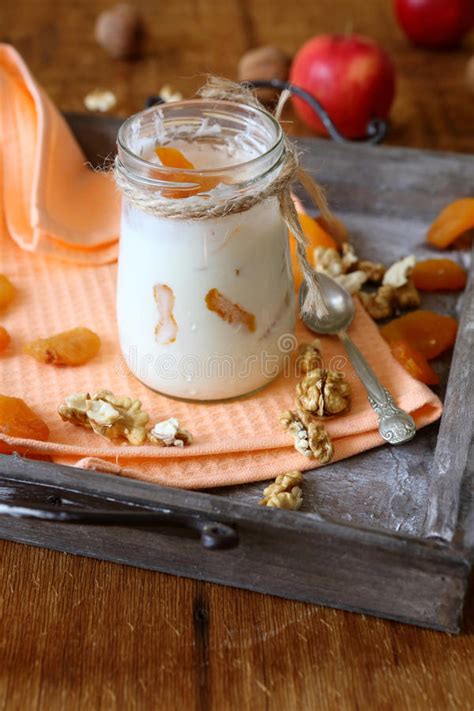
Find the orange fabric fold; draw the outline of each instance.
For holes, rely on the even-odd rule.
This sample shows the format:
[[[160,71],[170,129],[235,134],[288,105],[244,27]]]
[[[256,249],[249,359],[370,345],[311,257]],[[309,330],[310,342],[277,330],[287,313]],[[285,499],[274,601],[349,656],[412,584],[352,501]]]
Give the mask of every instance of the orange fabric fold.
[[[1,195],[5,225],[13,240],[23,249],[81,264],[95,264],[110,263],[116,259],[119,228],[120,200],[111,176],[88,169],[84,156],[62,116],[35,82],[23,61],[14,48],[0,43],[0,133],[2,181]]]
[[[34,83],[16,52],[7,46],[0,46],[0,125],[2,165],[0,191],[3,209],[0,225],[0,272],[5,273],[19,290],[16,298],[0,318],[12,337],[11,345],[0,357],[1,393],[22,398],[46,421],[50,429],[50,441],[18,440],[0,435],[7,443],[28,448],[30,452],[51,455],[55,461],[177,487],[198,488],[228,485],[267,479],[290,469],[309,469],[317,464],[294,451],[292,439],[278,426],[280,412],[293,406],[296,377],[290,358],[286,372],[258,394],[231,402],[206,404],[176,401],[150,391],[129,373],[120,354],[115,321],[115,264],[105,264],[114,257],[119,215],[117,196],[108,178],[84,168],[84,159],[62,118]],[[64,397],[74,392],[102,389],[140,398],[153,423],[174,415],[194,434],[195,442],[185,449],[170,448],[118,446],[87,431],[60,420],[56,409]],[[442,404],[430,389],[410,377],[396,361],[366,312],[357,303],[357,314],[350,333],[384,384],[392,391],[398,404],[412,413],[419,428],[439,418]],[[327,428],[334,440],[336,461],[383,443],[377,431],[377,418],[369,406],[365,392],[352,369],[337,338],[321,338],[323,359],[328,367],[343,368],[354,390],[351,412],[327,421]],[[101,353],[88,364],[75,368],[60,368],[39,363],[21,352],[22,345],[33,338],[46,336],[81,325],[94,329],[102,339]],[[311,340],[314,336],[299,322],[297,336],[300,341]],[[62,261],[46,259],[51,256],[59,257]]]

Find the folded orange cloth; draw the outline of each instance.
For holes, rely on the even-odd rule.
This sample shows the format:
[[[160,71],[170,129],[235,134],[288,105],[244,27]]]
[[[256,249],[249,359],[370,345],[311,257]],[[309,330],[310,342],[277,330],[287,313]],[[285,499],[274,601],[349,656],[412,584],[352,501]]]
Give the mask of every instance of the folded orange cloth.
[[[205,404],[176,401],[150,391],[129,374],[120,353],[115,322],[115,265],[81,266],[44,258],[53,254],[72,262],[76,253],[84,264],[88,256],[95,262],[104,261],[117,228],[118,209],[107,178],[88,172],[67,128],[49,102],[39,94],[17,54],[9,47],[0,47],[1,108],[4,113],[6,83],[9,100],[26,112],[24,120],[6,122],[2,114],[2,154],[4,161],[4,178],[0,193],[3,197],[3,218],[0,222],[0,271],[6,274],[19,290],[16,298],[2,316],[2,323],[12,335],[12,345],[0,357],[0,393],[23,398],[50,426],[50,441],[16,440],[0,434],[0,438],[13,445],[28,447],[31,452],[49,454],[57,461],[178,487],[201,488],[267,479],[290,469],[309,469],[317,464],[294,451],[292,438],[281,430],[278,420],[282,410],[292,409],[296,379],[290,370],[257,394],[234,402]],[[153,423],[174,416],[193,433],[196,442],[184,449],[173,448],[117,446],[83,429],[61,421],[56,409],[64,397],[74,392],[102,389],[140,398]],[[374,324],[359,304],[351,335],[400,406],[412,413],[419,428],[439,418],[442,404],[429,388],[411,378],[393,358]],[[345,371],[354,391],[351,412],[326,422],[335,445],[336,461],[381,444],[376,417],[368,404],[366,395],[336,338],[321,338],[324,363]],[[81,325],[97,331],[103,343],[100,355],[84,366],[70,369],[41,364],[21,352],[22,344],[34,338],[46,336]],[[19,182],[18,167],[34,154],[30,172],[24,174],[25,183]],[[297,332],[298,340],[311,340],[314,336],[300,322]]]
[[[0,134],[1,158],[0,199],[3,203],[3,218],[10,235],[21,248],[81,264],[96,264],[109,263],[116,259],[119,228],[119,195],[110,176],[88,169],[84,156],[62,116],[35,82],[23,61],[14,48],[0,43]]]

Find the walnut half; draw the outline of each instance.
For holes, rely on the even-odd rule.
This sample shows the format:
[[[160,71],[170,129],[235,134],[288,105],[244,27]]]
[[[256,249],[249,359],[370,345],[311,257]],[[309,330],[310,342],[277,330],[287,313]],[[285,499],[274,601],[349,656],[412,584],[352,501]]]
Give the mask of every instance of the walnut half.
[[[303,474],[299,471],[294,470],[281,475],[277,476],[274,482],[264,489],[264,497],[259,503],[263,506],[293,510],[297,510],[301,507],[303,500],[302,490],[300,486],[303,482]]]
[[[58,407],[58,413],[63,420],[90,429],[96,433],[110,440],[125,440],[132,445],[140,445],[145,442],[147,434],[145,427],[149,420],[149,415],[141,409],[141,402],[127,397],[117,397],[109,390],[102,390],[92,395],[85,393],[75,393],[65,398],[64,402]]]
[[[334,451],[332,443],[328,434],[323,424],[307,413],[300,411],[295,412],[287,411],[280,416],[280,422],[284,429],[292,435],[295,449],[304,456],[311,459],[315,458],[322,464],[326,464],[332,459]]]
[[[327,370],[320,367],[308,372],[305,376],[296,386],[296,402],[297,408],[318,417],[330,416],[343,413],[350,408],[351,398],[351,389],[343,373],[339,371]]]

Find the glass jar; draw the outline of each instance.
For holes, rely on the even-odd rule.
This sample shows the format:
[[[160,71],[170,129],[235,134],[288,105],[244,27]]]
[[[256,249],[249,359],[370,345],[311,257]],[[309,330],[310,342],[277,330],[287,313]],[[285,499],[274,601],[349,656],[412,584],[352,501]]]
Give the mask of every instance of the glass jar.
[[[286,155],[281,126],[270,114],[258,108],[227,101],[191,100],[156,106],[131,117],[119,129],[117,167],[129,185],[152,199],[157,195],[171,202],[179,214],[171,216],[158,213],[125,192],[123,198],[117,292],[117,318],[122,353],[131,372],[147,386],[166,395],[193,400],[212,400],[239,397],[261,388],[278,375],[288,354],[286,335],[293,333],[295,322],[295,301],[287,232],[276,196],[267,197],[246,209],[231,211],[234,199],[248,198],[250,204],[278,175]],[[163,168],[155,153],[156,145],[177,147],[192,164],[193,168]],[[187,216],[188,207],[207,212],[198,219]],[[225,204],[232,206],[227,214],[212,216]]]

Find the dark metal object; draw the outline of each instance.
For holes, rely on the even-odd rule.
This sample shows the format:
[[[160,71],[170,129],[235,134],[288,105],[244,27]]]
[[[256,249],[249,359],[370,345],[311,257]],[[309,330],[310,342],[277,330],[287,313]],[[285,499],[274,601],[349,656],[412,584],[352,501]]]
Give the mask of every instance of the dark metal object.
[[[234,528],[221,523],[209,520],[190,513],[180,513],[166,508],[156,507],[151,511],[111,510],[74,508],[61,508],[61,498],[57,497],[56,502],[52,502],[50,497],[51,506],[43,506],[31,505],[31,501],[12,503],[0,503],[0,515],[18,519],[31,519],[57,523],[101,526],[140,527],[157,527],[166,526],[191,530],[199,535],[202,547],[212,550],[222,550],[237,547],[239,540],[238,535]],[[0,491],[0,495],[4,495],[4,491]],[[0,486],[6,482],[0,482]]]
[[[287,90],[292,94],[305,101],[318,116],[331,138],[338,143],[343,143],[378,144],[383,140],[387,133],[389,125],[387,121],[375,117],[370,120],[366,128],[366,137],[359,139],[350,139],[344,136],[336,127],[329,114],[320,102],[310,93],[304,89],[289,82],[275,79],[271,80],[258,80],[244,84],[252,88],[265,88],[274,89],[281,92]]]

